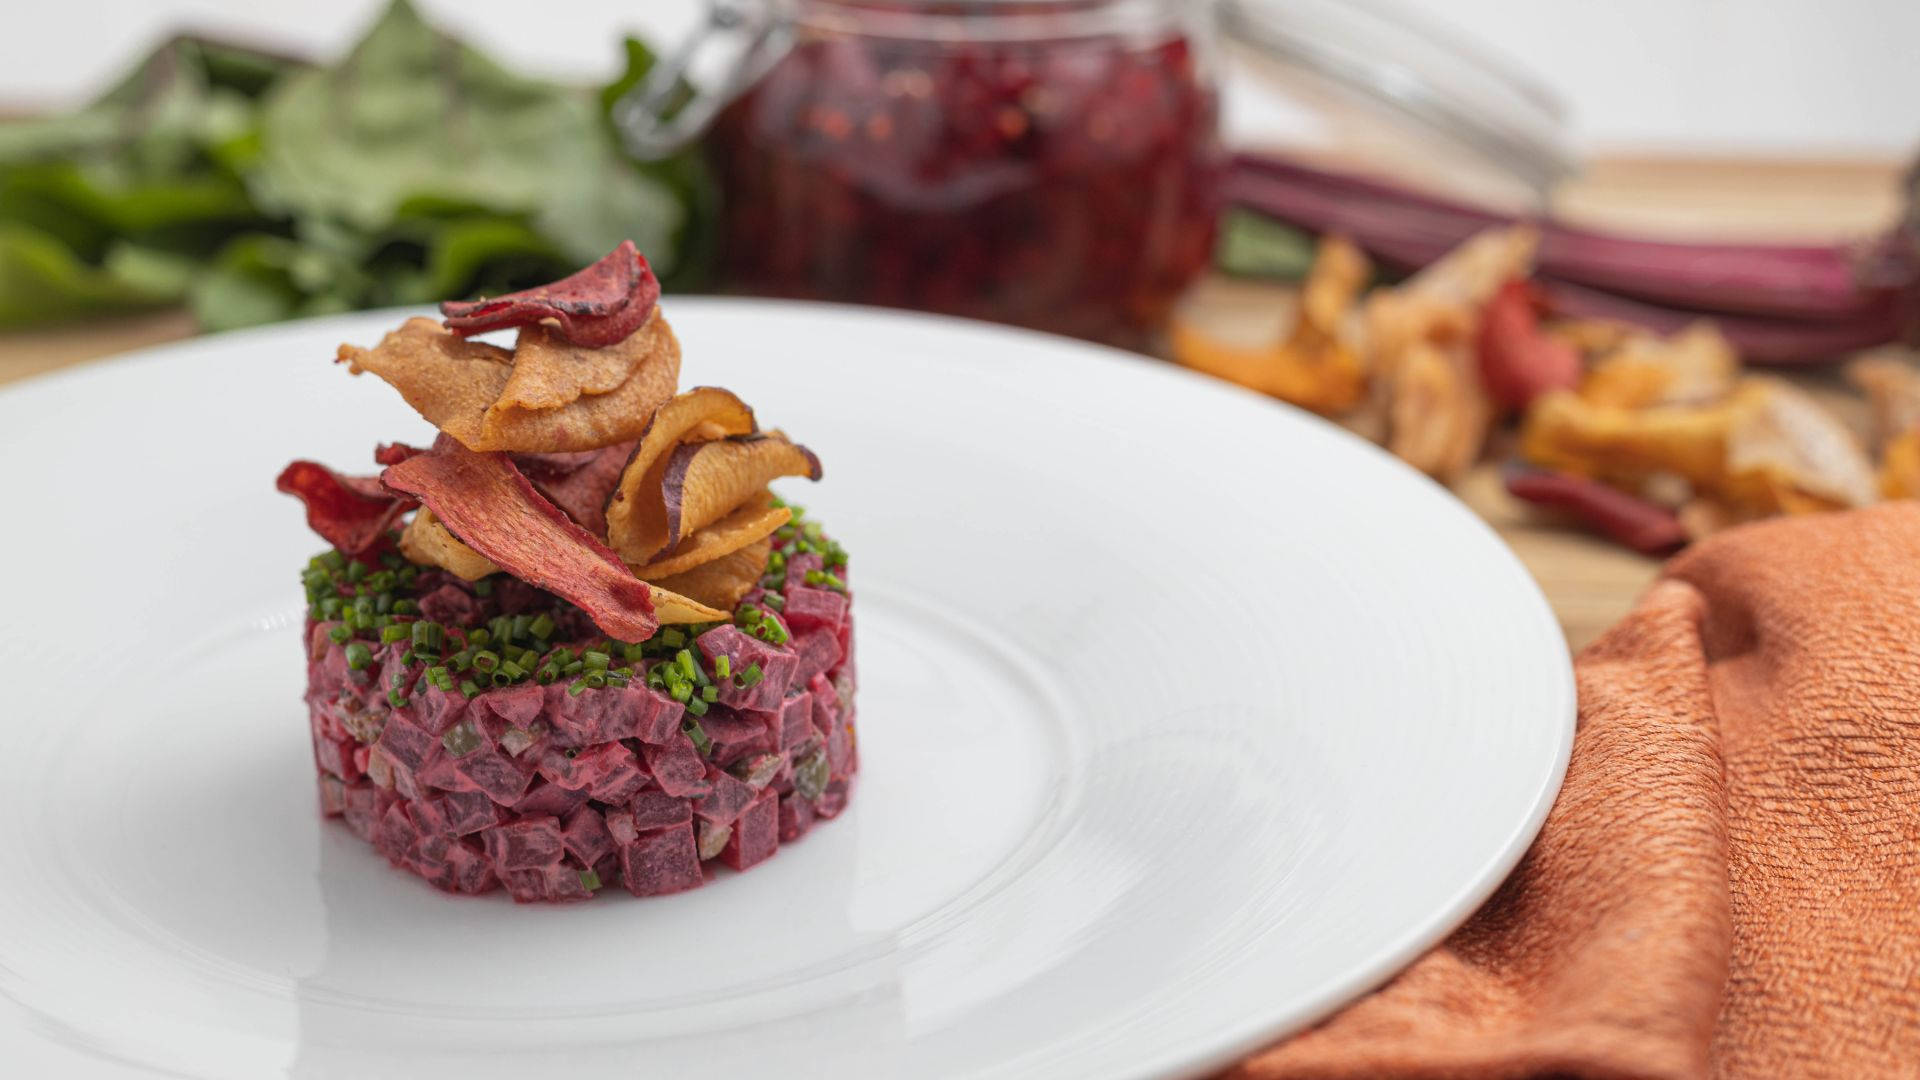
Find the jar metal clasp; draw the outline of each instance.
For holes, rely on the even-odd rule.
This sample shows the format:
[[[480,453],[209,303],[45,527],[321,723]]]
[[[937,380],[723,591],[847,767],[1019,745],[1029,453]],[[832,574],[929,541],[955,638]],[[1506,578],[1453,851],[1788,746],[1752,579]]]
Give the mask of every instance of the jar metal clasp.
[[[611,116],[626,151],[641,161],[659,160],[676,154],[701,136],[721,109],[765,74],[792,47],[791,21],[775,11],[776,3],[765,0],[710,0],[705,21],[671,53],[657,61],[645,77],[612,105]],[[716,72],[707,86],[697,86],[692,79],[697,67]]]

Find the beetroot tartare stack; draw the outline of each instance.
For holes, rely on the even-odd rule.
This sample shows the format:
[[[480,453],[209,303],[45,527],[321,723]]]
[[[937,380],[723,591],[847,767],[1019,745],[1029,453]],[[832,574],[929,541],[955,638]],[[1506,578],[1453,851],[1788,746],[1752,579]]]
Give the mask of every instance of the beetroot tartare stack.
[[[545,287],[490,300],[443,306],[444,322],[412,318],[371,349],[342,345],[339,361],[384,379],[440,431],[430,448],[388,444],[375,449],[378,477],[345,476],[310,461],[288,465],[278,486],[305,502],[309,524],[332,546],[306,567],[308,705],[322,807],[400,866],[451,892],[483,893],[502,885],[517,901],[580,900],[615,882],[644,897],[700,886],[716,863],[744,871],[845,808],[856,766],[852,621],[844,549],[767,488],[779,476],[820,477],[818,458],[780,433],[762,431],[744,401],[712,386],[678,393],[680,348],[658,307],[658,281],[629,242],[591,268]],[[497,330],[518,330],[513,349],[468,339]]]

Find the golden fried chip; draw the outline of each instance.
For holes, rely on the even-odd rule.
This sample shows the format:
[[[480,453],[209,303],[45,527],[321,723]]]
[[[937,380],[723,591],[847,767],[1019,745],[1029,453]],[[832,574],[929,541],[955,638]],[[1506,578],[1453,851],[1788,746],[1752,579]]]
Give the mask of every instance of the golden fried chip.
[[[1423,342],[1412,345],[1402,359],[1393,385],[1390,404],[1388,449],[1412,466],[1442,481],[1454,480],[1479,457],[1493,413],[1473,374],[1439,347]]]
[[[1884,498],[1899,499],[1920,497],[1920,428],[1898,436],[1886,444],[1879,473],[1879,487]]]
[[[1661,338],[1645,334],[1633,334],[1597,363],[1578,389],[1582,398],[1595,404],[1627,408],[1641,408],[1659,405],[1701,405],[1718,401],[1732,391],[1740,367],[1736,351],[1711,321],[1701,321],[1670,337]]]
[[[1814,512],[1821,509],[1864,506],[1876,500],[1878,486],[1871,464],[1855,436],[1835,415],[1804,392],[1781,380],[1751,378],[1747,383],[1753,404],[1739,413],[1729,433],[1726,467],[1731,478],[1764,477],[1781,509],[1791,513]]]
[[[1522,431],[1521,456],[1538,465],[1602,479],[1636,491],[1657,473],[1678,473],[1701,495],[1713,496],[1743,514],[1800,513],[1872,502],[1876,485],[1866,456],[1845,426],[1805,394],[1777,380],[1748,379],[1723,401],[1707,406],[1662,406],[1635,410],[1595,404],[1566,391],[1543,398],[1530,410]]]
[[[1411,277],[1395,291],[1411,295],[1476,309],[1488,302],[1506,281],[1529,278],[1539,243],[1539,231],[1529,226],[1517,225],[1490,228],[1476,234]]]
[[[667,532],[665,505],[659,497],[670,453],[683,442],[702,441],[729,435],[748,435],[758,430],[752,410],[732,392],[714,387],[698,387],[670,399],[651,414],[639,442],[606,506],[609,546],[630,564],[644,564],[663,549],[664,543],[648,547]]]
[[[716,609],[732,611],[755,586],[765,570],[772,543],[770,537],[764,537],[723,556],[680,573],[661,578],[655,583],[660,587]]]
[[[1866,393],[1872,411],[1873,445],[1886,448],[1894,441],[1920,428],[1920,369],[1906,361],[1885,355],[1863,358],[1847,366],[1847,379]]]
[[[763,491],[721,519],[691,534],[664,557],[644,566],[634,566],[634,572],[644,580],[657,581],[670,576],[681,575],[757,543],[791,520],[792,512],[787,508],[774,506],[772,492]]]
[[[371,350],[343,344],[337,356],[356,374],[369,371],[392,385],[415,410],[441,430],[475,451],[573,452],[594,450],[638,437],[655,409],[670,397],[678,377],[680,348],[664,318],[657,314],[640,331],[604,352],[619,354],[631,373],[609,392],[576,397],[559,408],[532,410],[516,405],[495,409],[519,373],[515,352],[460,338],[429,318],[412,318]],[[531,357],[534,374],[520,377],[527,393],[564,394],[550,374],[562,358],[536,344]]]
[[[770,481],[780,477],[803,476],[817,481],[821,475],[820,461],[809,449],[789,441],[784,434],[776,431],[764,434],[734,437],[705,443],[681,445],[669,456],[659,495],[664,508],[665,533],[655,548],[656,552],[670,551],[684,538],[724,517],[765,488]],[[651,536],[643,538],[643,546],[655,540]]]
[[[680,625],[727,621],[731,617],[727,611],[711,607],[658,585],[649,585],[654,616],[660,625]]]
[[[655,410],[672,397],[679,376],[680,346],[664,316],[657,313],[641,330],[609,350],[627,352],[634,364],[627,379],[609,392],[580,397],[557,409],[530,410],[514,406],[502,410],[490,409],[481,425],[482,444],[471,449],[531,452],[568,452],[594,450],[640,438]],[[552,359],[544,356],[537,363]]]
[[[467,581],[474,581],[500,572],[499,568],[484,556],[453,536],[428,508],[422,507],[401,535],[399,545],[402,555],[415,564],[439,567]]]
[[[513,371],[499,398],[490,406],[482,431],[491,437],[511,427],[523,414],[538,414],[564,408],[580,400],[620,391],[637,404],[650,396],[657,398],[648,412],[672,396],[677,383],[680,358],[677,344],[670,331],[655,326],[663,319],[657,312],[641,329],[617,344],[602,348],[585,348],[562,339],[552,327],[538,323],[521,328],[513,355]]]
[[[351,374],[371,372],[395,388],[422,417],[471,448],[482,440],[481,427],[485,413],[506,386],[511,374],[512,353],[503,348],[458,337],[433,319],[414,317],[386,335],[373,350],[350,345],[339,346],[337,360],[348,364]]]

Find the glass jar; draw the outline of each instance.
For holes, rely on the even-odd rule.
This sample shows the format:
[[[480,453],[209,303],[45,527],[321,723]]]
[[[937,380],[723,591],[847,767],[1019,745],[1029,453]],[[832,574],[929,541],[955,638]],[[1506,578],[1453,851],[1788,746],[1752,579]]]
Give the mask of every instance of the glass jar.
[[[1176,297],[1208,263],[1213,243],[1223,161],[1219,135],[1214,4],[1203,0],[762,0],[717,6],[712,29],[745,40],[723,94],[684,106],[675,123],[698,126],[723,200],[722,287],[757,294],[878,304],[970,316],[1123,344],[1139,344],[1164,321]],[[689,66],[684,55],[663,73],[677,78]]]

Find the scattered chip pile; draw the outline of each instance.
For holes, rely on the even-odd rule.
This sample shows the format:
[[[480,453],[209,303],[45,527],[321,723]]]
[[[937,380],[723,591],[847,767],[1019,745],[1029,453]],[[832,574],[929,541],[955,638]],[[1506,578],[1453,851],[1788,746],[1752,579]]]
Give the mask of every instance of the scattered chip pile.
[[[306,503],[309,525],[333,546],[307,566],[307,701],[323,806],[398,865],[449,891],[480,894],[503,886],[517,901],[585,900],[612,883],[644,897],[700,886],[718,865],[744,871],[846,807],[856,766],[852,608],[844,549],[767,487],[777,477],[821,477],[818,458],[777,431],[763,431],[741,398],[712,386],[678,393],[680,348],[658,307],[658,281],[630,243],[562,282],[515,295],[442,307],[447,320],[411,319],[371,349],[342,346],[340,361],[387,381],[440,432],[430,446],[381,445],[379,477],[350,477],[309,461],[289,465],[278,486]],[[469,339],[469,334],[517,330],[514,349]]]

